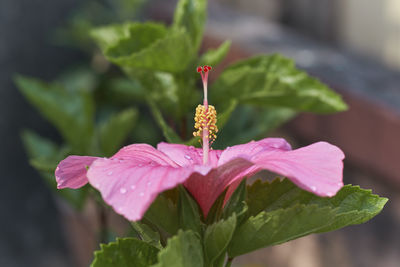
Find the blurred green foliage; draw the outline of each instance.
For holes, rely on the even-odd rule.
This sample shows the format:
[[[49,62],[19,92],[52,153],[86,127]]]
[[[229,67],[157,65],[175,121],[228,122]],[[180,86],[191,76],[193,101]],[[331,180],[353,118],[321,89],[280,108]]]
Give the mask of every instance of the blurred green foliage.
[[[33,78],[18,76],[16,82],[21,92],[59,132],[63,139],[63,144],[57,144],[30,131],[23,132],[22,137],[33,165],[55,189],[54,170],[58,162],[69,154],[82,155],[111,156],[125,143],[144,142],[154,145],[163,140],[175,143],[197,144],[197,140],[192,138],[194,109],[201,101],[201,91],[199,87],[199,76],[196,72],[196,66],[206,64],[214,67],[221,63],[229,52],[230,42],[224,42],[218,47],[199,54],[207,13],[207,0],[179,0],[172,23],[168,26],[154,22],[140,22],[140,9],[145,0],[129,0],[107,1],[93,0],[86,2],[71,18],[66,27],[56,32],[58,43],[69,44],[86,52],[88,60],[72,71],[65,72],[53,82],[47,83]],[[263,55],[235,63],[224,70],[211,87],[210,94],[210,103],[214,105],[219,113],[220,135],[213,147],[220,148],[264,137],[272,130],[295,116],[299,112],[331,113],[346,110],[346,105],[337,94],[314,78],[297,69],[292,61],[279,55]],[[85,199],[87,188],[72,191],[66,190],[56,191],[65,196],[76,208],[81,207]]]

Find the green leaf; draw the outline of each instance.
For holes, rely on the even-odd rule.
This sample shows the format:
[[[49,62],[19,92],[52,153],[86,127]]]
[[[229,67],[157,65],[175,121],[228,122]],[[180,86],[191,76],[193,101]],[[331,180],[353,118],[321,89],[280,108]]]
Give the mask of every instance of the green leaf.
[[[41,113],[46,118],[57,128],[65,139],[73,148],[76,153],[87,153],[93,134],[93,127],[94,105],[92,95],[87,91],[70,92],[56,85],[47,84],[35,79],[18,76],[16,82],[21,92]]]
[[[164,136],[169,143],[184,143],[181,139],[175,132],[172,128],[168,126],[156,104],[150,99],[148,97],[147,101],[152,113],[154,118],[161,129],[164,135]]]
[[[202,232],[202,223],[200,217],[200,210],[197,203],[181,185],[179,188],[178,214],[180,221],[180,228],[184,230],[192,230],[193,232],[201,234]]]
[[[237,106],[232,113],[229,120],[224,126],[223,130],[219,132],[217,139],[214,146],[216,148],[223,148],[241,143],[246,143],[252,140],[264,138],[267,134],[292,118],[293,118],[296,113],[292,110],[285,108],[256,108],[249,106]],[[240,135],[233,135],[230,133],[240,133]],[[220,124],[220,120],[218,117],[218,127]],[[223,117],[225,112],[224,111],[222,115]]]
[[[123,68],[134,69],[144,69],[156,71],[175,72],[183,71],[191,59],[193,48],[189,36],[182,30],[168,30],[163,24],[149,23],[131,23],[120,27],[116,26],[109,28],[100,28],[93,31],[93,35],[98,42],[104,53],[107,59]]]
[[[29,130],[24,130],[21,135],[22,140],[25,148],[28,154],[29,158],[35,158],[33,159],[43,158],[45,159],[52,158],[59,153],[59,148],[54,142],[49,139],[44,138]]]
[[[205,24],[207,15],[207,0],[179,0],[179,1],[175,10],[173,26],[172,27],[176,29],[184,29],[189,35],[191,39],[192,44],[195,48],[196,52],[201,43]]]
[[[200,59],[198,64],[199,66],[208,65],[215,67],[221,62],[224,60],[229,51],[231,45],[231,41],[226,41],[220,45],[217,49],[210,49],[202,55]]]
[[[134,126],[135,122],[137,118],[137,109],[130,108],[116,114],[113,114],[107,121],[100,125],[99,134],[100,147],[106,156],[110,156],[116,152],[127,138],[131,132]]]
[[[143,223],[139,222],[130,222],[133,228],[141,238],[143,241],[159,249],[163,249],[162,248],[160,241],[160,234],[152,229],[151,227]]]
[[[128,266],[143,267],[147,267],[157,262],[157,257],[158,249],[142,241],[138,240],[134,238],[118,238],[116,242],[112,242],[106,245],[101,244],[101,250],[95,252],[95,258],[90,267],[124,267]]]
[[[167,245],[164,249],[159,252],[158,257],[158,263],[151,267],[172,267],[170,266],[179,267],[203,267],[203,263],[204,263],[202,247],[199,237],[191,231],[179,231],[177,235],[169,239]]]
[[[241,222],[245,215],[248,209],[246,202],[247,193],[246,182],[247,179],[243,179],[232,195],[227,202],[224,208],[223,213],[223,218],[226,219],[233,215],[231,214],[236,214],[238,224]]]
[[[107,49],[107,48],[117,44],[121,39],[124,39],[129,38],[130,34],[130,28],[131,28],[133,24],[129,23],[124,23],[126,24],[120,24],[110,25],[93,29],[90,34],[91,36],[96,42],[100,47],[103,50]]]
[[[231,99],[228,106],[226,107],[222,113],[218,114],[217,119],[218,117],[217,125],[220,131],[223,127],[224,127],[229,120],[233,111],[234,111],[238,104],[238,101],[235,99]]]
[[[168,233],[172,235],[176,234],[179,228],[178,212],[176,207],[172,201],[161,194],[156,199],[151,205],[149,209],[145,213],[144,217],[159,228]]]
[[[206,230],[204,236],[204,247],[207,263],[211,266],[219,257],[225,253],[229,243],[231,240],[236,227],[236,215],[234,212],[229,218],[221,220],[209,226]]]
[[[301,189],[288,180],[281,181],[278,179],[271,183],[258,181],[248,188],[248,197],[247,201],[251,217],[237,229],[229,250],[230,256],[236,256],[264,247],[278,244],[313,233],[332,231],[350,225],[364,223],[379,213],[388,200],[372,194],[371,191],[361,189],[357,186],[345,185],[333,198],[322,198]]]
[[[287,208],[296,204],[317,205],[320,207],[329,207],[335,210],[335,217],[326,228],[321,229],[320,231],[332,231],[350,225],[364,223],[378,214],[383,208],[388,199],[380,197],[371,193],[371,190],[362,189],[358,186],[346,185],[333,197],[329,198],[322,198],[299,188],[287,179],[281,180],[277,179],[270,183],[266,182],[256,181],[253,185],[248,187],[248,198],[247,202],[249,206],[249,214],[254,215],[263,210],[267,211],[271,211],[282,208]]]
[[[213,85],[210,91],[215,102],[222,102],[232,98],[237,98],[240,102],[265,107],[281,107],[290,108],[297,111],[304,111],[320,113],[329,113],[347,110],[347,105],[343,102],[341,97],[316,79],[311,77],[306,73],[297,69],[293,61],[277,54],[266,56],[264,55],[244,60],[230,66],[224,71]]]
[[[263,247],[275,245],[316,232],[327,225],[334,217],[334,210],[329,207],[323,207],[321,208],[316,205],[302,205],[298,204],[286,209],[280,209],[269,212],[261,212],[256,216],[252,216],[237,229],[228,249],[229,256],[234,257],[259,249]]]
[[[146,90],[137,80],[119,77],[120,78],[110,79],[110,81],[107,85],[108,90],[106,91],[107,97],[111,98],[112,100],[116,100],[117,102],[125,104],[132,105],[132,103],[143,103],[146,99],[146,94],[149,94]]]

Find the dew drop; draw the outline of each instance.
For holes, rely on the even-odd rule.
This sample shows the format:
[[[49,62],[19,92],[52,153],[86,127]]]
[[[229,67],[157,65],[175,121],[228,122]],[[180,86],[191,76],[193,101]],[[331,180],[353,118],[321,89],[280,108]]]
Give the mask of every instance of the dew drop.
[[[188,155],[183,156],[188,160],[192,160],[192,158]]]
[[[138,195],[141,197],[145,196],[144,195],[144,192],[142,192]]]
[[[314,192],[316,192],[317,188],[315,186],[311,186],[311,190]]]
[[[331,197],[335,194],[332,192],[327,192],[327,196],[330,197]]]
[[[147,186],[151,186],[152,184],[153,183],[149,182],[148,181]]]
[[[135,185],[131,185],[130,187],[133,191],[136,187]]]
[[[120,192],[121,194],[125,194],[127,192],[126,188],[122,187],[121,189],[120,187]]]
[[[119,163],[123,163],[125,161],[121,159],[120,158]]]
[[[108,176],[109,174],[109,176],[113,174],[113,171],[109,171],[107,174]]]
[[[232,147],[228,146],[227,145],[226,149],[230,149]]]
[[[56,171],[60,170],[59,169],[59,167],[57,165]]]

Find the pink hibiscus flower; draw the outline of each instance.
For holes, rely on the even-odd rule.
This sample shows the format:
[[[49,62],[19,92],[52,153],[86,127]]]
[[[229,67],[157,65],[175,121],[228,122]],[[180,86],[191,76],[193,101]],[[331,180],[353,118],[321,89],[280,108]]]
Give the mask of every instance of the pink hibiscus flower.
[[[195,127],[197,131],[193,134],[202,138],[202,148],[177,144],[159,143],[156,149],[146,144],[133,144],[123,148],[110,158],[103,158],[83,156],[70,156],[60,162],[55,172],[58,188],[79,188],[89,182],[94,188],[100,191],[105,202],[112,206],[116,212],[124,216],[129,220],[134,221],[140,220],[150,205],[160,193],[181,184],[189,191],[199,204],[204,215],[206,216],[214,202],[223,191],[228,188],[227,196],[228,198],[242,180],[262,170],[268,170],[286,177],[303,189],[323,197],[332,197],[343,186],[342,177],[344,153],[337,147],[325,142],[320,142],[294,150],[284,139],[276,138],[268,138],[255,142],[229,147],[224,150],[210,150],[210,145],[216,136],[217,129],[215,108],[207,104],[207,78],[210,67],[206,66],[197,68],[202,75],[204,87],[204,103],[196,108]]]

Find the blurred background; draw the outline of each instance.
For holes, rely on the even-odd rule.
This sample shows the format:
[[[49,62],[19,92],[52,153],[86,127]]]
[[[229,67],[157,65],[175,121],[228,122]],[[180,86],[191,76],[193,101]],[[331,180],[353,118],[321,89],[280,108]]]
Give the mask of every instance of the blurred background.
[[[400,1],[394,0],[209,0],[209,18],[203,47],[214,47],[226,39],[232,40],[233,46],[223,65],[254,54],[278,52],[295,59],[299,66],[322,80],[343,95],[350,109],[340,114],[321,116],[302,114],[269,135],[284,135],[300,146],[319,140],[333,142],[344,150],[347,157],[345,165],[345,183],[358,184],[390,199],[383,212],[371,221],[363,225],[350,227],[331,233],[310,236],[279,246],[266,249],[238,259],[235,266],[285,266],[308,267],[329,266],[396,267],[400,265],[400,114]],[[121,0],[117,1],[97,0],[1,0],[0,8],[0,135],[2,142],[0,166],[1,173],[0,200],[0,266],[80,266],[88,253],[75,249],[86,240],[71,240],[74,236],[86,231],[79,228],[79,220],[65,212],[34,168],[30,166],[21,138],[26,128],[59,143],[61,139],[57,132],[25,99],[13,83],[13,76],[18,73],[49,81],[78,72],[79,81],[91,84],[93,76],[84,75],[91,68],[97,80],[109,67],[84,31],[93,26],[123,21],[148,19],[170,21],[176,1],[157,0]],[[89,245],[85,247],[89,252],[94,249]],[[154,140],[161,137],[156,132]]]

